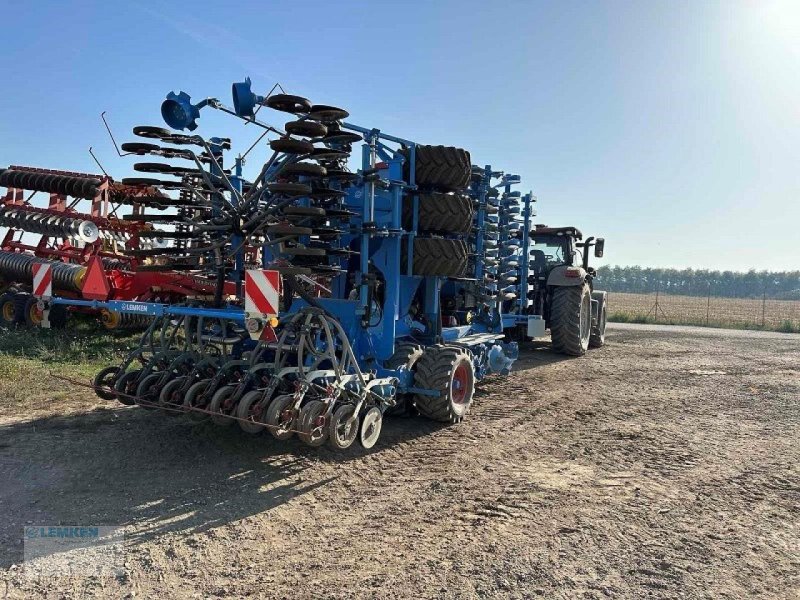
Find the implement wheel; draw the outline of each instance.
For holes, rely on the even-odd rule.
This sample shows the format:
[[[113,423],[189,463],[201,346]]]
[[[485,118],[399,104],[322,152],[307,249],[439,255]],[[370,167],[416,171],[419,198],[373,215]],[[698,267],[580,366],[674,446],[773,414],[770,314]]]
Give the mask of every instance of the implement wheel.
[[[592,325],[591,312],[591,302],[589,286],[585,283],[579,286],[557,287],[553,289],[550,313],[550,323],[552,346],[555,351],[572,356],[581,356],[585,354],[589,346]]]
[[[441,146],[417,145],[415,155],[415,185],[425,186],[445,191],[456,191],[464,189],[469,183],[471,175],[471,158],[469,152],[460,148]],[[408,179],[410,175],[410,161],[406,160],[404,167],[404,176]],[[405,155],[411,154],[407,150]]]
[[[210,383],[211,379],[202,379],[194,384],[188,389],[183,402],[183,406],[186,411],[188,416],[191,420],[199,422],[208,418],[208,414],[193,409],[205,409],[209,400],[205,393]]]
[[[378,440],[382,429],[382,414],[379,408],[373,407],[365,413],[361,421],[361,425],[359,429],[359,442],[364,449],[370,449],[374,447]]]
[[[254,390],[245,394],[238,403],[236,409],[236,417],[243,420],[238,421],[240,428],[247,433],[254,434],[260,433],[264,429],[264,425],[260,422],[265,410],[265,403],[260,402],[265,391],[261,390]]]
[[[115,383],[114,388],[117,393],[117,398],[122,404],[130,406],[136,404],[135,395],[138,384],[137,381],[141,373],[141,369],[136,369],[125,373],[120,376]]]
[[[415,387],[439,391],[438,397],[419,394],[415,395],[415,406],[421,414],[436,421],[454,423],[460,422],[467,412],[472,401],[475,387],[475,373],[471,354],[466,349],[450,346],[433,346],[426,349],[423,355],[417,363],[415,377]]]
[[[227,404],[235,391],[237,386],[233,385],[226,385],[217,390],[214,394],[208,406],[208,410],[213,413],[211,417],[212,422],[218,426],[227,427],[233,424],[234,421],[228,417],[236,407],[229,407]]]
[[[272,436],[279,440],[286,440],[292,437],[294,433],[291,431],[294,427],[295,419],[294,411],[290,408],[294,402],[294,395],[287,394],[278,396],[271,402],[267,410],[265,418],[265,423],[269,426],[269,430]]]
[[[24,305],[20,306],[16,300],[16,296],[20,295],[25,296],[24,294],[18,294],[11,292],[7,292],[0,296],[0,318],[3,324],[9,327],[21,323],[25,321],[24,309]]]
[[[418,232],[437,232],[451,234],[464,234],[469,233],[473,225],[474,211],[472,199],[465,195],[436,192],[419,193],[418,200]],[[407,230],[411,230],[413,226],[413,197],[405,197],[403,208],[403,227]]]
[[[187,376],[180,376],[170,381],[163,386],[158,397],[158,402],[161,412],[170,416],[176,416],[184,412],[182,406],[185,394],[182,390],[186,382]]]
[[[462,277],[466,271],[468,256],[467,246],[465,242],[458,240],[435,238],[418,238],[414,238],[413,265],[413,274],[419,276]],[[407,244],[404,239],[402,246],[401,267],[404,274],[407,268]]]
[[[331,418],[328,441],[329,445],[338,450],[344,450],[352,446],[358,436],[360,425],[359,421],[357,417],[353,418],[355,411],[355,406],[351,404],[345,404],[336,408]]]
[[[109,366],[98,372],[93,381],[96,395],[102,399],[107,400],[112,400],[117,399],[117,395],[113,391],[120,370],[120,366]]]
[[[312,400],[301,408],[298,418],[298,429],[302,432],[298,436],[302,442],[310,446],[315,447],[324,444],[328,436],[328,428],[324,416],[327,406],[321,400]]]

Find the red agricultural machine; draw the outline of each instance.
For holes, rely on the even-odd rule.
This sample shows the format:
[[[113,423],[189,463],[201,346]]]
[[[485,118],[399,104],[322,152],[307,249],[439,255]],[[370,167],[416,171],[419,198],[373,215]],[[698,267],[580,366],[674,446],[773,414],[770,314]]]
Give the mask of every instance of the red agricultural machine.
[[[14,165],[0,171],[0,186],[8,189],[0,199],[0,231],[5,230],[0,243],[0,321],[7,325],[40,325],[42,313],[32,291],[34,264],[45,264],[51,267],[53,291],[61,297],[96,300],[131,300],[177,303],[190,299],[213,296],[217,287],[215,282],[205,278],[178,272],[151,257],[166,243],[151,222],[157,217],[145,216],[142,208],[176,206],[181,213],[181,201],[151,188],[115,182],[108,176],[34,168]],[[64,327],[69,310],[98,314],[107,329],[144,326],[150,319],[139,315],[76,306],[68,308],[62,305],[49,314],[51,327]],[[125,217],[116,215],[122,206],[126,206]]]

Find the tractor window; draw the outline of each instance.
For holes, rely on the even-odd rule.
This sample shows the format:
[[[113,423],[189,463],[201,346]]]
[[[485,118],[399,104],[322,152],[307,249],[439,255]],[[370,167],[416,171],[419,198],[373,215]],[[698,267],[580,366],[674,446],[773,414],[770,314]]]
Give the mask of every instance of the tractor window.
[[[563,264],[567,262],[565,250],[564,239],[542,238],[534,239],[531,249],[535,255],[539,253],[537,251],[541,252],[548,265]]]

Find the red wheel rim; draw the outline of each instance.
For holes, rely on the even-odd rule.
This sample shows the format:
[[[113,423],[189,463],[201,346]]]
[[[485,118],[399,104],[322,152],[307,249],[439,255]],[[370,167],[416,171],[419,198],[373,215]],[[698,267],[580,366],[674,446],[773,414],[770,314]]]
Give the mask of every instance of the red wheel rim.
[[[457,366],[453,375],[451,386],[451,393],[452,401],[457,404],[462,404],[465,402],[468,395],[468,388],[470,384],[471,375],[467,364],[462,363]]]

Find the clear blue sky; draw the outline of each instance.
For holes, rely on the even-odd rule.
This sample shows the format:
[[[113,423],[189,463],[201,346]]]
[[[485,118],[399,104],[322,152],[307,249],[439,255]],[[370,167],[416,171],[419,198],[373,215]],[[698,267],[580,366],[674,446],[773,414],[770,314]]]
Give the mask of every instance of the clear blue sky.
[[[168,91],[184,89],[195,98],[214,95],[229,103],[231,82],[251,75],[255,87],[265,91],[275,82],[318,103],[339,104],[352,112],[352,121],[421,142],[459,145],[471,150],[474,162],[518,173],[539,198],[539,222],[577,225],[585,232],[608,238],[606,264],[742,269],[800,269],[800,43],[800,5],[797,1],[709,2],[548,2],[396,1],[338,2],[307,0],[300,2],[236,2],[237,14],[225,11],[226,2],[29,2],[3,2],[2,93],[0,97],[0,165],[19,164],[97,172],[86,148],[92,144],[113,177],[127,176],[133,160],[116,158],[98,115],[105,109],[118,137],[127,140],[134,124],[160,124],[159,104]],[[231,135],[240,150],[246,148],[259,132],[228,117],[204,111],[198,133]]]

